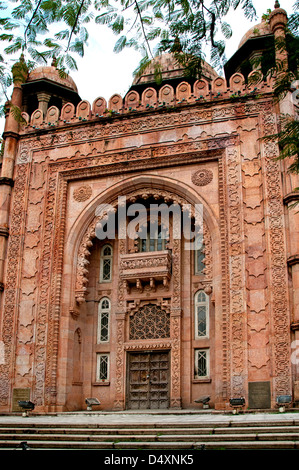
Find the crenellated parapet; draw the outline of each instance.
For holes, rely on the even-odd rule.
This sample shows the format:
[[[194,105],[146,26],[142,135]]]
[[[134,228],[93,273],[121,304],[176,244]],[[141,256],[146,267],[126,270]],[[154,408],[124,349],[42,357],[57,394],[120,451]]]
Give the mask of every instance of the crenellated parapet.
[[[136,91],[132,90],[127,93],[124,98],[118,94],[113,94],[107,102],[105,98],[101,97],[97,97],[91,105],[87,100],[80,101],[76,106],[69,102],[62,107],[61,112],[56,106],[51,106],[47,111],[45,117],[41,109],[37,109],[30,115],[25,112],[21,113],[25,123],[22,128],[22,132],[27,132],[36,129],[46,129],[50,127],[89,121],[98,120],[102,118],[109,118],[136,112],[146,112],[163,109],[178,108],[188,105],[210,103],[221,100],[234,100],[261,93],[272,92],[273,88],[272,80],[262,81],[256,84],[246,83],[243,74],[236,73],[230,78],[228,86],[225,79],[219,76],[210,83],[203,78],[196,81],[192,87],[188,82],[183,81],[175,88],[168,84],[161,86],[158,90],[152,87],[147,88],[140,94]]]

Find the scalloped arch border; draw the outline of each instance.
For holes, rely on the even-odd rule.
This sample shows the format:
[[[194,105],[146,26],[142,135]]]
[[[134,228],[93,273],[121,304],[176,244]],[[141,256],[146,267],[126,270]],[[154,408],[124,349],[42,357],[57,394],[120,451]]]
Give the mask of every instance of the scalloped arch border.
[[[80,220],[82,224],[75,245],[75,253],[77,253],[75,264],[75,281],[74,290],[71,295],[77,306],[85,301],[85,295],[87,290],[88,278],[88,268],[90,253],[90,249],[93,245],[93,240],[96,236],[95,230],[97,224],[108,215],[104,214],[98,216],[94,215],[96,207],[100,204],[106,204],[112,206],[115,211],[118,203],[118,196],[126,196],[127,200],[133,202],[138,197],[146,198],[152,196],[155,198],[162,198],[166,201],[182,206],[186,205],[190,205],[192,209],[191,216],[194,215],[194,205],[202,203],[204,207],[204,219],[209,229],[212,239],[216,237],[220,240],[219,226],[213,213],[206,200],[186,184],[179,184],[170,178],[158,177],[151,174],[127,178],[111,187],[92,200],[80,217]],[[68,241],[70,242],[78,229],[78,225],[79,221],[73,225]]]

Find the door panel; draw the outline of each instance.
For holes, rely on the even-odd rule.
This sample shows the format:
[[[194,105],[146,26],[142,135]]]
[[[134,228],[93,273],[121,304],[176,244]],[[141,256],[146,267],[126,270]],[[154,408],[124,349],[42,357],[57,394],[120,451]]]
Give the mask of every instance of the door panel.
[[[148,352],[144,353],[128,353],[127,384],[127,408],[132,409],[165,409],[169,407],[169,352]]]

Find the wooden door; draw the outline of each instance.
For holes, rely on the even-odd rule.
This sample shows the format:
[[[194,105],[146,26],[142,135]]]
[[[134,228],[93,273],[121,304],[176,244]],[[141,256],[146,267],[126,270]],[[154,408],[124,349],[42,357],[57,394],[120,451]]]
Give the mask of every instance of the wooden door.
[[[169,407],[169,352],[156,352],[128,353],[127,382],[127,409],[165,409]]]

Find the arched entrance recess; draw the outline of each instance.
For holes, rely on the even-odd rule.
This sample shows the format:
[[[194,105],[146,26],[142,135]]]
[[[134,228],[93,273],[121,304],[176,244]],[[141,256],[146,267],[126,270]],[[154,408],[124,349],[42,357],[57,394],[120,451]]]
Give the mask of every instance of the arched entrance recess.
[[[70,314],[69,323],[75,324],[70,329],[74,328],[77,320],[86,307],[86,294],[89,282],[89,258],[96,236],[96,226],[106,214],[97,214],[97,206],[105,204],[116,211],[120,196],[125,196],[128,203],[133,203],[139,199],[146,200],[150,197],[171,204],[177,204],[185,210],[189,210],[192,218],[196,204],[202,204],[204,223],[210,235],[212,251],[219,247],[219,229],[214,214],[208,204],[190,187],[169,178],[162,178],[152,175],[145,175],[128,178],[113,186],[93,200],[80,215],[71,229],[67,241],[65,252],[65,261],[67,266],[71,266],[71,274],[68,278],[69,288],[68,298],[64,295],[64,304]],[[182,320],[181,283],[183,274],[182,269],[182,253],[181,240],[173,240],[171,252],[171,279],[172,285],[171,298],[163,307],[169,315],[170,319],[169,338],[134,343],[129,341],[127,335],[127,320],[129,315],[134,313],[137,307],[127,295],[126,281],[122,272],[124,258],[128,255],[128,245],[126,239],[119,239],[118,244],[118,260],[119,268],[118,275],[117,298],[113,304],[115,349],[113,362],[115,366],[113,381],[113,409],[124,409],[126,405],[127,375],[127,365],[132,358],[132,354],[146,351],[161,351],[165,358],[165,353],[169,353],[169,365],[171,372],[169,376],[169,407],[174,408],[181,408],[181,340]],[[211,267],[209,285],[203,286],[214,293],[215,305],[220,305],[219,291],[214,289],[215,282],[219,283],[221,268],[216,256],[214,256],[215,262]],[[66,373],[66,397],[69,386]],[[214,316],[220,315],[216,308]]]

